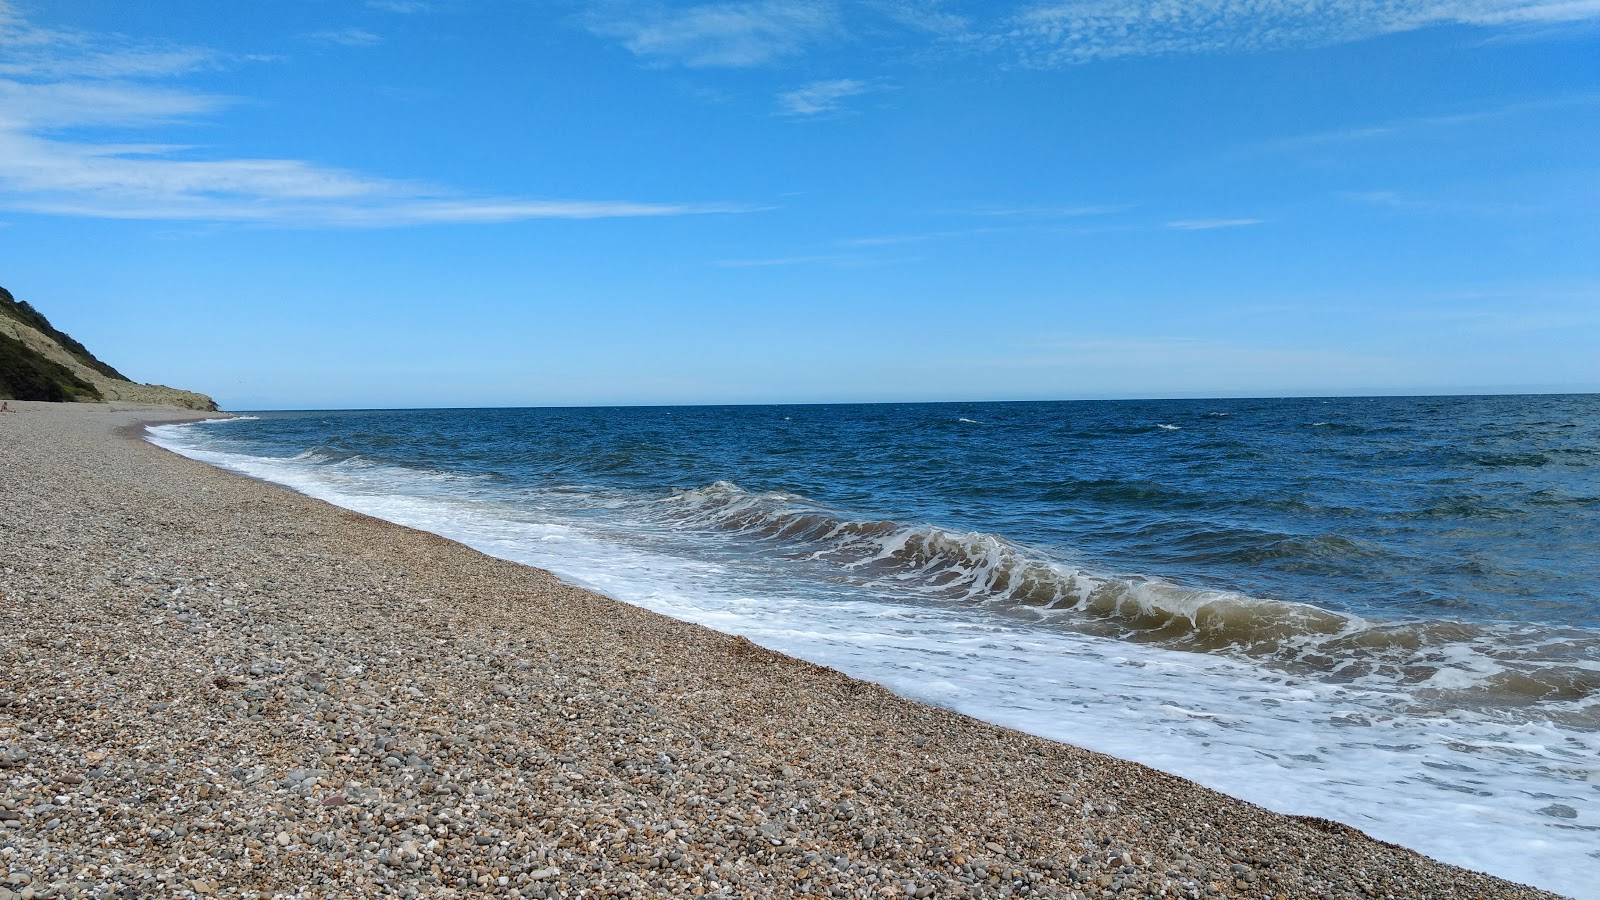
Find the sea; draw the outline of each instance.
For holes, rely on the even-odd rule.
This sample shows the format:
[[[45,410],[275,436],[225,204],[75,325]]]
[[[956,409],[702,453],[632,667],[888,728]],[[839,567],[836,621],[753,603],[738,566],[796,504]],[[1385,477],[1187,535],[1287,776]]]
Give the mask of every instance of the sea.
[[[613,597],[878,682],[910,698],[1161,769],[1281,812],[1331,818],[1438,859],[1579,897],[1600,898],[1600,395],[1489,396],[261,412],[230,420],[150,428],[152,441],[181,454],[546,570]]]

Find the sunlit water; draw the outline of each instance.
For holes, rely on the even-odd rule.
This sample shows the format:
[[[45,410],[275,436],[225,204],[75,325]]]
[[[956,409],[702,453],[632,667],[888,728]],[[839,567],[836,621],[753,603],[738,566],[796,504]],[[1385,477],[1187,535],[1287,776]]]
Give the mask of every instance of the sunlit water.
[[[1274,809],[1336,819],[1438,858],[1581,897],[1600,890],[1600,539],[1600,396],[264,413],[244,420],[151,429],[156,443],[205,461],[548,570],[626,601],[715,628],[882,683],[907,696],[1170,771]]]

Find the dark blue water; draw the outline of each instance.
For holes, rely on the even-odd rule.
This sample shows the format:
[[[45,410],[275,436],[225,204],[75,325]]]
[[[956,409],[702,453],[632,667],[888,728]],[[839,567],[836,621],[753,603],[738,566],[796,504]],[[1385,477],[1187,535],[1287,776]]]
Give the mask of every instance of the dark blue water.
[[[851,518],[920,523],[994,534],[1099,571],[1139,574],[1391,620],[1447,618],[1600,628],[1600,398],[1595,395],[1538,396],[407,411],[263,413],[260,421],[219,431],[219,445],[290,456],[320,446],[334,455],[494,476],[512,482],[657,495],[727,481],[753,493],[778,491],[801,495]]]
[[[156,441],[183,453],[536,566],[651,609],[733,633],[989,720],[1148,763],[1283,811],[1332,817],[1444,859],[1589,897],[1600,851],[1600,395],[1545,396],[566,409],[274,412],[231,422],[156,429]]]

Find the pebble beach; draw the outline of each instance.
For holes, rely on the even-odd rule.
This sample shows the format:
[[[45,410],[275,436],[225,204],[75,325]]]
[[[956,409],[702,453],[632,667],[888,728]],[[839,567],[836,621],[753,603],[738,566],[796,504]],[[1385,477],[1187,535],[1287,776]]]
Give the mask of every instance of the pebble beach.
[[[13,403],[18,412],[0,416],[0,898],[373,896],[640,897],[1551,897],[1555,895],[1441,863],[1324,820],[1280,815],[1142,766],[901,699],[878,686],[564,583],[549,574],[179,457],[143,441],[143,425],[204,417],[186,410],[118,404]]]

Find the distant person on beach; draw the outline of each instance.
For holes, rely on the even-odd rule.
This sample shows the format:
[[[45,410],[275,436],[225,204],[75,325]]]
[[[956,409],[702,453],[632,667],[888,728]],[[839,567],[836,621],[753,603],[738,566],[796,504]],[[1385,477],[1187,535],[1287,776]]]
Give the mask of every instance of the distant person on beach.
[[[9,407],[8,402],[0,401],[0,412],[7,413],[16,411]]]

